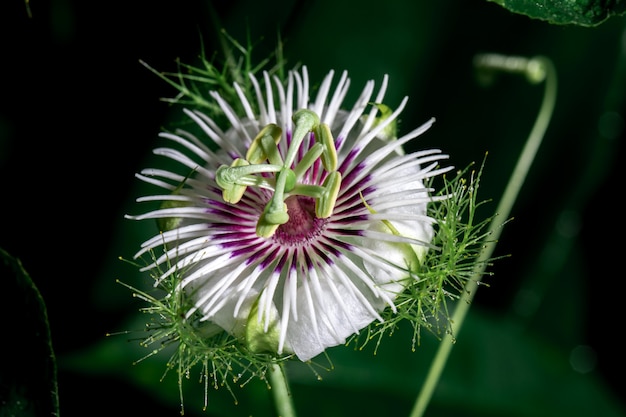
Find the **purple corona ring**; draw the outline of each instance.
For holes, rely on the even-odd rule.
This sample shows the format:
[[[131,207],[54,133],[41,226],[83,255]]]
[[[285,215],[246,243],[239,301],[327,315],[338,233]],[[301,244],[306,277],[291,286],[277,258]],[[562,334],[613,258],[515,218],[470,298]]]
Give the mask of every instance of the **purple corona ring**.
[[[410,281],[419,279],[419,267],[431,245],[434,220],[427,216],[427,205],[434,200],[424,181],[451,169],[438,166],[447,156],[435,149],[405,154],[403,145],[428,130],[434,119],[397,138],[396,132],[397,119],[407,102],[406,97],[395,110],[383,104],[387,83],[386,75],[378,89],[373,81],[367,83],[351,108],[343,108],[350,81],[345,72],[335,81],[333,70],[326,76],[315,94],[311,91],[306,67],[290,72],[285,82],[264,72],[262,81],[250,74],[253,94],[247,94],[236,84],[237,103],[228,102],[215,92],[210,94],[228,120],[225,128],[200,111],[184,110],[195,126],[194,130],[160,134],[174,146],[155,149],[154,153],[170,160],[168,169],[144,169],[137,177],[166,191],[137,199],[141,202],[160,202],[160,207],[144,214],[126,217],[138,220],[156,219],[161,231],[144,243],[136,258],[152,252],[152,262],[143,269],[158,271],[156,285],[175,276],[188,301],[187,318],[210,322],[239,339],[250,351],[280,355],[294,354],[305,362],[380,319],[385,307],[395,311],[394,300]]]

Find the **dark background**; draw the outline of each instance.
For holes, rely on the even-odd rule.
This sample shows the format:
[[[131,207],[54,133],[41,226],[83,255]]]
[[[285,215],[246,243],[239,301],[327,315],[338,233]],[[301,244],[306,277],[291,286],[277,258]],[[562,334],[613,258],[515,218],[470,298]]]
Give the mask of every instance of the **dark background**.
[[[523,410],[535,408],[535,416],[562,408],[575,416],[587,412],[580,404],[601,402],[623,413],[626,393],[621,382],[624,366],[620,321],[624,294],[624,274],[621,269],[624,229],[622,205],[626,38],[624,17],[615,17],[595,28],[557,26],[512,13],[489,1],[379,2],[284,1],[269,3],[242,1],[213,1],[218,18],[231,35],[244,42],[247,27],[253,40],[261,39],[254,56],[259,60],[274,48],[277,31],[283,35],[288,63],[305,63],[316,81],[330,69],[350,71],[354,96],[366,80],[390,74],[388,104],[393,107],[407,94],[411,97],[400,126],[408,130],[433,116],[438,119],[433,129],[413,145],[420,148],[438,147],[451,155],[451,164],[461,168],[489,153],[479,195],[491,201],[483,215],[493,212],[535,118],[544,86],[531,86],[520,77],[503,76],[487,89],[475,80],[472,57],[482,52],[551,57],[559,73],[559,92],[555,113],[543,144],[495,253],[510,256],[495,263],[487,287],[481,288],[433,402],[431,415],[526,415]],[[104,337],[106,333],[127,330],[141,305],[115,279],[143,286],[148,281],[117,257],[131,257],[140,243],[153,232],[150,227],[123,220],[123,214],[135,212],[133,201],[139,194],[134,173],[143,168],[160,129],[178,117],[178,110],[158,100],[175,94],[174,90],[139,64],[139,59],[162,71],[176,71],[175,59],[194,64],[203,43],[208,54],[218,48],[208,2],[200,1],[31,1],[32,18],[21,0],[5,0],[0,7],[0,247],[19,258],[46,300],[54,349],[58,357],[61,416],[82,415],[87,410],[107,413],[177,415],[178,409],[176,384],[158,382],[164,363],[129,364],[143,354],[127,336]],[[296,403],[304,415],[331,415],[332,410],[375,415],[391,411],[406,416],[437,343],[428,340],[414,353],[409,352],[410,341],[400,332],[375,356],[337,350],[333,360],[337,368],[320,382],[299,368],[292,370]],[[270,399],[263,385],[253,383],[236,392],[241,404],[235,407],[227,390],[210,391],[209,415],[272,415]],[[568,358],[578,345],[592,351],[592,371],[582,374],[567,369]],[[191,415],[200,409],[193,377],[186,412]],[[19,323],[24,312],[17,306],[5,320]],[[11,343],[11,334],[3,335],[5,348]]]

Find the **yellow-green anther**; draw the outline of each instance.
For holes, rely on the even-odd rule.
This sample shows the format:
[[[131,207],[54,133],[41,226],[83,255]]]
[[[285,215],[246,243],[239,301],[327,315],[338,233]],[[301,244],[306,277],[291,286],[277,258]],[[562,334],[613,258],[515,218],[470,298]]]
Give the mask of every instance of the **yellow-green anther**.
[[[342,178],[340,172],[334,171],[329,173],[323,184],[323,191],[321,196],[316,201],[315,210],[317,218],[328,218],[333,212],[340,188]]]
[[[314,130],[320,123],[319,117],[315,112],[305,109],[300,109],[292,117],[295,127],[293,134],[291,143],[286,157],[284,163],[285,167],[290,167],[294,161],[303,139],[305,135]]]
[[[219,167],[216,172],[216,181],[222,190],[222,194],[224,201],[233,204],[239,202],[246,190],[247,186],[236,183],[240,176],[234,175],[237,172],[231,168],[251,165],[245,160],[237,157],[232,163],[230,167],[222,166]]]
[[[390,141],[397,138],[397,120],[394,120],[386,126],[377,136],[383,140]],[[373,127],[379,126],[378,125],[383,122],[393,114],[393,110],[385,104],[379,103],[373,103],[373,105],[377,107],[381,114],[376,118]]]
[[[333,136],[329,126],[325,123],[320,125],[315,131],[316,142],[320,143],[324,146],[322,155],[321,156],[321,160],[324,168],[328,171],[335,171],[337,168],[337,154],[336,150]]]
[[[281,156],[277,144],[278,143],[275,138],[269,135],[265,135],[261,140],[261,145],[270,163],[276,165],[283,165],[282,157]]]
[[[289,218],[287,211],[287,205],[283,201],[273,200],[272,199],[272,203],[268,204],[267,209],[264,213],[265,215],[264,217],[266,222],[270,224],[280,225],[288,222]]]
[[[268,237],[272,236],[280,225],[286,223],[289,219],[287,212],[287,205],[282,201],[282,210],[275,211],[271,212],[273,203],[272,200],[265,208],[258,221],[256,227],[256,234],[260,237]]]
[[[271,163],[277,163],[271,159],[277,160],[275,159],[278,154],[277,144],[279,143],[282,136],[282,129],[275,124],[268,124],[259,132],[251,144],[246,154],[246,160],[253,164],[260,164],[269,158]],[[282,161],[278,155],[278,164],[282,164]]]

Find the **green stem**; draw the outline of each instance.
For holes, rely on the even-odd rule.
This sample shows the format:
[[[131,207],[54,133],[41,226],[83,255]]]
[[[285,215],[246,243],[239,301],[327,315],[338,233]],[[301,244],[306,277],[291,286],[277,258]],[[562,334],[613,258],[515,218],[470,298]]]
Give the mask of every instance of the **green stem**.
[[[532,60],[537,61],[545,68],[545,90],[542,104],[535,123],[504,192],[496,212],[497,214],[490,225],[488,233],[490,239],[476,264],[476,268],[471,279],[467,281],[464,291],[466,297],[459,302],[450,321],[450,331],[444,337],[434,358],[421,391],[418,396],[410,417],[421,417],[430,401],[444,368],[455,340],[461,328],[488,262],[492,255],[502,230],[503,223],[507,220],[539,147],[549,123],[555,105],[557,89],[557,78],[555,69],[551,61],[543,57],[537,57]]]
[[[288,383],[285,372],[283,362],[276,364],[276,363],[272,365],[269,373],[271,389],[275,403],[278,417],[295,417],[296,415],[292,397],[289,391]]]

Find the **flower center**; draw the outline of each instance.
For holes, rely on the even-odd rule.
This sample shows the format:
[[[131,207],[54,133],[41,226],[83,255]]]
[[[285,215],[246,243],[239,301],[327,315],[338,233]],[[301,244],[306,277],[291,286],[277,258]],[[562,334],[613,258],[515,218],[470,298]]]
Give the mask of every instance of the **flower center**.
[[[315,203],[314,199],[310,197],[293,195],[288,197],[285,201],[287,208],[289,219],[286,223],[279,225],[273,237],[279,244],[293,246],[305,244],[321,234],[327,221],[327,220],[316,216],[315,211]]]
[[[337,152],[329,126],[320,123],[319,116],[310,110],[302,109],[293,114],[293,121],[295,126],[290,144],[284,156],[279,149],[278,144],[282,138],[282,129],[274,124],[269,124],[262,129],[252,142],[244,159],[237,157],[230,166],[220,166],[216,172],[216,182],[223,190],[222,195],[225,201],[234,204],[240,201],[249,185],[273,190],[274,193],[261,214],[257,223],[256,234],[261,237],[272,237],[280,227],[282,236],[287,236],[290,242],[298,239],[293,236],[308,236],[315,229],[319,232],[326,219],[332,214],[341,184],[341,175],[337,170]],[[323,184],[309,184],[300,182],[309,168],[319,159],[326,174]],[[316,142],[305,152],[300,152],[305,136],[312,133]],[[296,160],[298,155],[303,156]]]

